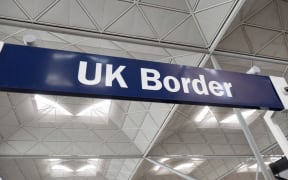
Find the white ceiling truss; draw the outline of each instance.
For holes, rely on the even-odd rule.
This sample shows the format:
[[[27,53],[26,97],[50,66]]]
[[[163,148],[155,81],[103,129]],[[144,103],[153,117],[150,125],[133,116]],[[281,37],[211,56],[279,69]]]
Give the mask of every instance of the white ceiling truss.
[[[254,156],[237,122],[226,120],[234,113],[228,108],[209,107],[209,111],[198,121],[196,116],[204,108],[199,106],[144,102],[112,100],[108,115],[102,116],[96,113],[81,117],[76,115],[101,101],[100,99],[56,96],[43,96],[70,112],[70,115],[65,115],[54,105],[46,105],[39,109],[34,95],[8,92],[0,92],[0,177],[6,180],[78,180],[107,179],[123,180],[132,179],[149,180],[153,179],[178,180],[180,177],[145,160],[147,158],[157,161],[168,167],[175,169],[188,176],[201,180],[226,179],[255,180],[256,172],[250,166],[254,165]],[[261,75],[270,75],[287,77],[287,57],[288,53],[287,28],[287,13],[288,3],[284,0],[250,0],[246,2],[223,37],[220,33],[228,22],[239,1],[232,0],[73,0],[2,0],[0,4],[0,40],[9,43],[23,45],[23,35],[32,34],[37,37],[36,46],[40,47],[114,56],[191,66],[203,66],[207,54],[213,53],[224,70],[239,72],[245,72],[255,64],[261,68]],[[247,118],[247,123],[265,160],[269,160],[283,154],[277,145],[275,140],[267,128],[262,116],[265,111],[260,109]],[[288,135],[287,113],[279,112],[274,119],[280,124],[284,133]],[[178,167],[183,163],[190,167],[185,171]],[[208,60],[204,67],[214,68]],[[260,173],[259,179],[263,179]]]

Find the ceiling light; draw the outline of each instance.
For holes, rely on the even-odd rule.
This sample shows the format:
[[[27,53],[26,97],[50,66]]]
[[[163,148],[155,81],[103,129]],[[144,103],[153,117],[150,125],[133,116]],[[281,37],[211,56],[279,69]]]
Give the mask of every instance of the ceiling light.
[[[160,167],[159,165],[156,166],[152,169],[155,171],[159,171]]]
[[[190,160],[195,161],[203,161],[203,159],[199,158],[193,158]]]
[[[256,169],[257,167],[257,163],[250,165],[248,168],[252,169]],[[268,161],[265,161],[264,164],[266,165],[268,165],[272,162]]]
[[[158,161],[162,163],[163,163],[169,160],[169,158],[163,158]]]
[[[92,171],[96,170],[96,166],[91,164],[87,164],[89,165],[82,166],[81,168],[77,169],[77,172],[82,172],[92,170],[94,170]]]
[[[64,114],[62,115],[67,115],[71,116],[72,114],[60,105],[57,103],[44,97],[39,95],[35,95],[35,97],[34,97],[36,101],[37,108],[38,110],[42,110],[54,108],[58,110]]]
[[[221,123],[238,123],[238,119],[236,115],[234,114],[221,121]],[[257,111],[255,110],[250,110],[242,112],[242,117],[243,115],[244,119],[246,119],[254,113]]]
[[[196,115],[195,122],[201,122],[207,114],[209,111],[210,110],[208,106],[205,106],[197,116]]]
[[[169,160],[169,158],[163,158],[158,161],[161,163],[163,163]],[[158,171],[160,168],[159,164],[158,166],[157,164],[153,169],[154,171]]]
[[[195,164],[193,163],[184,163],[179,165],[173,168],[176,170],[184,170],[190,168]]]
[[[73,170],[63,165],[53,165],[51,169],[53,170],[57,170],[58,171],[59,170],[60,171],[73,172]]]
[[[111,100],[104,100],[102,101],[90,106],[77,114],[76,116],[98,116],[102,117],[107,115],[109,111],[111,103]]]
[[[56,162],[61,161],[61,159],[48,159],[49,162]]]

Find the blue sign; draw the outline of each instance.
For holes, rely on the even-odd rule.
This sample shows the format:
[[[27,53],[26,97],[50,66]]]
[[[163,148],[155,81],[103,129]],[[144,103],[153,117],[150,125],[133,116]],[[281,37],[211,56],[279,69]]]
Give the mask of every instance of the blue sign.
[[[94,97],[117,99],[134,100],[185,104],[212,105],[230,107],[255,108],[262,108],[274,110],[282,110],[283,106],[269,78],[270,77],[199,68],[170,64],[143,61],[139,60],[90,54],[49,49],[16,45],[5,44],[0,54],[0,89],[7,91],[61,95],[73,96]]]

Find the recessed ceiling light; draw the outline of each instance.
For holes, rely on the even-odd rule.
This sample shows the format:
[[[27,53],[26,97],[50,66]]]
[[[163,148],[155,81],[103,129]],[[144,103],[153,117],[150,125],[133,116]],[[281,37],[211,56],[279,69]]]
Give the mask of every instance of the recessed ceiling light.
[[[210,110],[208,106],[205,106],[196,117],[195,120],[195,122],[201,122],[207,114],[209,111]]]
[[[58,165],[54,165],[50,168],[53,170],[62,171],[69,172],[73,172],[73,170],[68,167],[67,167],[63,165],[60,165],[56,164]]]
[[[221,121],[221,123],[232,123],[236,124],[238,123],[238,119],[236,115],[234,114]],[[256,110],[250,110],[242,112],[242,114],[244,118],[245,119],[246,119],[252,115],[252,114],[256,112]]]
[[[58,162],[62,160],[60,159],[48,159],[48,161],[53,162]]]
[[[58,110],[64,115],[72,116],[72,113],[71,113],[64,108],[62,106],[55,102],[44,97],[39,95],[35,95],[34,97],[36,102],[37,108],[37,109],[41,111],[43,110],[47,110],[45,111],[51,112],[51,108],[57,110]]]
[[[255,163],[251,165],[247,168],[252,169],[256,169],[257,167],[257,163]],[[268,161],[265,161],[264,164],[266,165],[268,165],[272,162]]]
[[[173,168],[176,170],[183,170],[188,169],[193,167],[194,163],[184,163],[179,165]]]
[[[163,158],[158,161],[161,163],[163,163],[169,160],[169,158]],[[157,164],[153,169],[154,171],[158,171],[160,168],[159,164],[158,166]]]
[[[75,171],[80,172],[81,172],[93,170],[93,171],[96,170],[96,166],[91,164],[87,164],[89,165],[85,165]]]
[[[98,116],[103,117],[107,115],[109,111],[111,103],[111,100],[104,100],[88,107],[82,111],[77,114],[76,116]]]

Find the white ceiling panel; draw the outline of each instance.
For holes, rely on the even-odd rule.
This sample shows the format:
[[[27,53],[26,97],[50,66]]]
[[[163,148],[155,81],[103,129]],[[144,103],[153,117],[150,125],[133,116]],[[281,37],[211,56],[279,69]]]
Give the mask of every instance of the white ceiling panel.
[[[249,19],[247,22],[254,24],[260,25],[265,27],[269,27],[281,29],[281,23],[279,19],[279,15],[277,11],[277,9],[276,2],[275,4],[272,0],[271,3],[264,8],[256,14],[250,18]]]
[[[147,46],[135,44],[120,42],[116,42],[116,41],[112,43],[114,43],[118,45],[118,47],[120,47],[129,52],[144,53],[142,54],[152,55],[167,56],[168,56],[167,52],[162,48]],[[152,58],[151,60],[153,60]]]
[[[57,1],[55,0],[17,0],[25,10],[28,15],[30,15],[27,17],[34,19],[41,13],[52,5]]]
[[[143,0],[140,2],[144,2],[147,3],[161,6],[170,8],[177,9],[181,10],[188,11],[188,8],[185,2],[185,0],[180,0],[176,2],[177,1],[171,0]],[[191,3],[193,2],[192,0]]]
[[[137,36],[151,38],[156,38],[151,29],[145,20],[143,16],[137,7],[138,6],[134,6],[128,11],[119,19],[108,28],[107,31],[117,33],[134,36]],[[129,27],[128,29],[126,28]]]
[[[182,24],[178,24],[180,25],[174,30],[166,37],[163,39],[168,40],[174,42],[183,42],[186,44],[190,44],[202,47],[205,46],[205,43],[201,36],[200,32],[195,21],[192,16],[188,16]]]
[[[228,15],[229,11],[233,5],[234,4],[233,0],[222,5],[214,7],[210,9],[199,12],[195,15],[201,28],[202,32],[203,32],[208,43],[211,43],[212,41],[215,37],[217,32],[220,28],[221,24],[223,23],[225,18]],[[215,18],[210,18],[213,17]]]
[[[176,64],[182,65],[191,66],[197,67],[200,63],[201,59],[203,58],[204,54],[200,53],[193,53],[191,54],[173,57],[174,61],[175,59]]]
[[[108,27],[123,14],[126,10],[130,8],[132,4],[125,2],[121,1],[109,0],[96,0],[98,1],[90,0],[81,0],[81,1],[90,14],[88,15],[91,15],[96,22],[96,23],[100,25],[101,29],[102,31],[103,29]]]
[[[159,36],[159,37],[163,37],[164,36],[187,16],[187,13],[180,13],[180,12],[163,9],[150,7],[148,6],[140,6],[143,10],[145,14],[155,29]],[[178,0],[177,3],[174,4],[180,4]]]
[[[10,1],[4,1],[0,3],[4,3],[0,5],[0,15],[6,17],[4,16],[9,17],[13,17],[23,19],[27,19],[27,18],[23,12],[21,10],[16,4],[15,1],[14,1],[8,0]]]
[[[40,21],[49,23],[54,24],[66,25],[90,29],[96,29],[95,25],[94,25],[86,14],[85,12],[76,1],[59,1],[56,5],[42,16],[39,20]]]
[[[267,46],[260,51],[259,54],[267,56],[273,57],[277,56],[283,58],[287,58],[288,56],[288,52],[286,44],[287,44],[287,37],[283,34],[281,34],[275,39]]]
[[[218,6],[229,1],[232,1],[230,0],[225,0],[227,1],[223,0],[201,0],[203,1],[199,1],[197,5],[196,11],[200,11],[206,9]]]
[[[249,47],[246,41],[245,40],[245,36],[241,27],[240,27],[236,29],[231,34],[223,39],[221,43],[218,47],[220,49],[230,49],[232,51],[244,53],[249,53],[250,51]],[[235,43],[236,42],[238,43]]]
[[[251,41],[251,43],[255,53],[256,53],[264,47],[265,47],[266,44],[270,42],[269,41],[273,40],[273,38],[277,37],[279,34],[279,32],[268,30],[261,30],[261,33],[259,33],[259,29],[257,28],[246,26],[248,27],[245,27],[246,32],[248,37]]]

